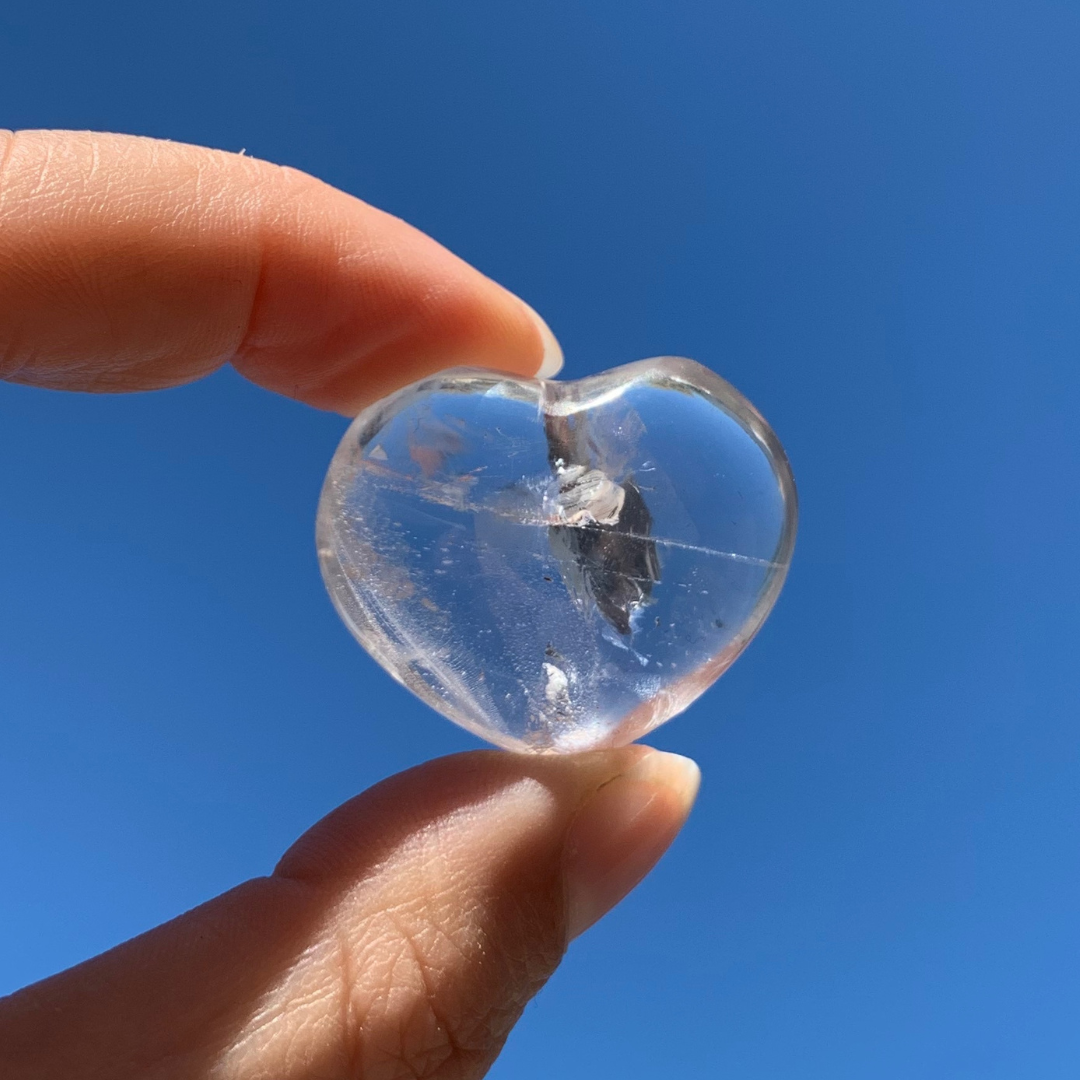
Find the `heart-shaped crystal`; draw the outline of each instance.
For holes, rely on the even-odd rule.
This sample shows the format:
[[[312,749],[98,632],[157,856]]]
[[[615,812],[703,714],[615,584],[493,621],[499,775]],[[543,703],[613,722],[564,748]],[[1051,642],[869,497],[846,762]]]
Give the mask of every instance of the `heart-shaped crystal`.
[[[797,498],[785,453],[766,422],[737,391],[711,371],[690,360],[670,357],[643,361],[574,382],[523,379],[479,369],[454,369],[406,387],[365,410],[349,428],[330,466],[319,509],[318,548],[324,577],[337,609],[358,640],[393,676],[446,717],[497,745],[517,750],[575,751],[627,743],[682,711],[730,666],[763,622],[778,595],[792,554]]]

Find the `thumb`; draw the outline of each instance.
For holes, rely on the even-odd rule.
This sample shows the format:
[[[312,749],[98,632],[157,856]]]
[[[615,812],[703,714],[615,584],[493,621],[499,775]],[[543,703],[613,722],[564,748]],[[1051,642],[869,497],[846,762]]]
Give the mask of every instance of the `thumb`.
[[[0,1074],[12,1080],[43,1076],[193,1078],[227,1080],[402,1080],[414,1077],[466,1080],[484,1075],[527,1001],[554,971],[568,940],[588,927],[633,887],[662,854],[684,821],[697,790],[698,768],[687,759],[638,746],[566,757],[528,756],[482,751],[436,760],[385,781],[333,812],[290,849],[270,878],[255,880],[82,966],[0,1001]]]

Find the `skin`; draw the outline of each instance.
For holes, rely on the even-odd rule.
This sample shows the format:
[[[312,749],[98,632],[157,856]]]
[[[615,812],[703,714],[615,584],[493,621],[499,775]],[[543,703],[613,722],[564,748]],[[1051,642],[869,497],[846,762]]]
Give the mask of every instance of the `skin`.
[[[0,1075],[9,1080],[54,1078],[176,1080],[470,1080],[486,1073],[525,1004],[555,969],[569,941],[615,905],[649,870],[683,825],[697,789],[698,769],[685,758],[633,746],[561,758],[479,751],[437,760],[390,778],[340,807],[298,840],[268,877],[255,879],[91,961],[0,1000]],[[90,133],[0,132],[0,378],[60,390],[117,392],[166,388],[194,380],[229,362],[256,383],[316,407],[347,413],[430,372],[465,362],[526,375],[557,366],[560,355],[551,333],[528,306],[410,226],[304,174],[242,156],[147,139]]]

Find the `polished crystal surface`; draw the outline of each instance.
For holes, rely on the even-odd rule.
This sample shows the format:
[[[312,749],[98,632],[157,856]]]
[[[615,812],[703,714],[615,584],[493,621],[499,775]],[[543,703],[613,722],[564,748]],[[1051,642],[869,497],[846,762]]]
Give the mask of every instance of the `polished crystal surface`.
[[[578,382],[528,380],[477,369],[455,369],[407,387],[365,410],[350,426],[330,466],[319,509],[318,546],[323,575],[336,607],[358,640],[394,677],[447,717],[497,745],[517,750],[575,751],[630,742],[686,708],[735,660],[772,608],[789,564],[795,533],[796,494],[785,454],[765,421],[741,395],[711,371],[690,360],[668,357],[631,364]]]

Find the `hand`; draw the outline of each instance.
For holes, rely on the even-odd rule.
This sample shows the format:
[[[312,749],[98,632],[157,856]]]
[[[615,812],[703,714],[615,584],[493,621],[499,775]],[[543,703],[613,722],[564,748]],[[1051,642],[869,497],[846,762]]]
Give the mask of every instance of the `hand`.
[[[95,959],[0,1001],[0,1073],[6,1080],[122,1078],[245,1080],[464,1080],[485,1074],[526,1002],[553,972],[567,944],[625,895],[660,857],[684,821],[697,789],[697,767],[682,757],[634,746],[561,758],[478,751],[431,762],[378,784],[326,817],[288,851],[270,877],[254,880]],[[409,226],[303,174],[237,155],[131,137],[48,132],[0,133],[0,378],[59,389],[127,392],[179,385],[229,363],[263,387],[345,414],[431,371],[465,362],[523,374],[555,374],[562,356],[549,330],[525,304]]]

